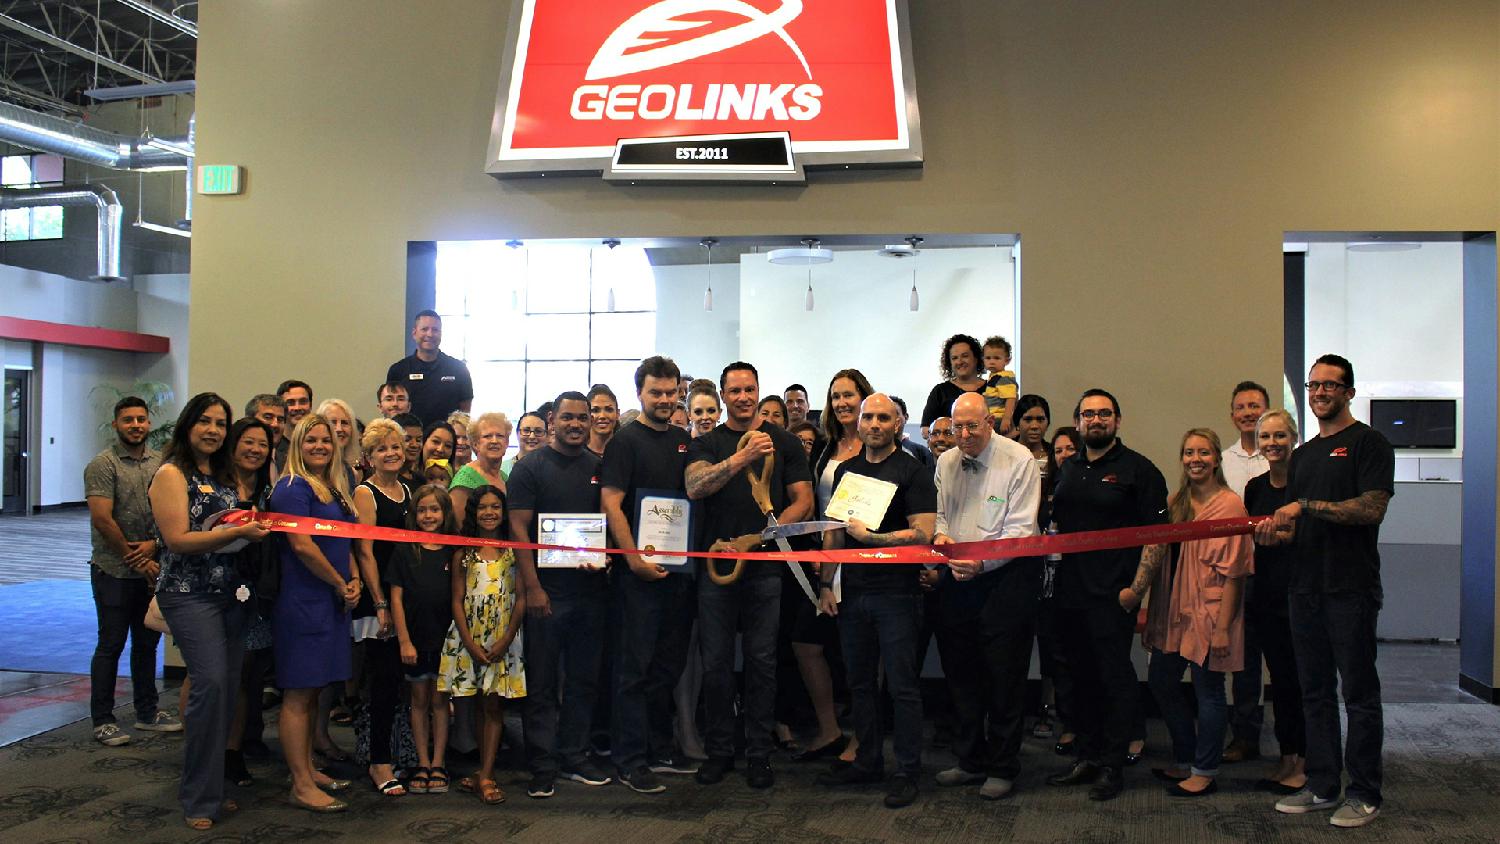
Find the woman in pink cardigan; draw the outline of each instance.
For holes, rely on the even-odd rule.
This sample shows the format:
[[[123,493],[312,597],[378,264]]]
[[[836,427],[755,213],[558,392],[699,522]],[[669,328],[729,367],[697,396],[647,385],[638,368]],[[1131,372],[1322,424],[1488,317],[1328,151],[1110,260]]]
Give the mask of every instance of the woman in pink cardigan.
[[[1158,570],[1142,642],[1152,649],[1148,682],[1166,721],[1173,744],[1175,767],[1153,771],[1160,778],[1168,781],[1169,796],[1198,797],[1214,793],[1229,718],[1224,685],[1226,673],[1242,670],[1244,659],[1244,585],[1253,568],[1253,543],[1248,534],[1182,542],[1171,560]],[[1184,435],[1181,450],[1182,474],[1179,488],[1168,503],[1173,523],[1248,516],[1241,499],[1227,487],[1221,467],[1221,442],[1211,429],[1191,429]],[[1196,727],[1180,685],[1183,672],[1190,669],[1198,710]]]

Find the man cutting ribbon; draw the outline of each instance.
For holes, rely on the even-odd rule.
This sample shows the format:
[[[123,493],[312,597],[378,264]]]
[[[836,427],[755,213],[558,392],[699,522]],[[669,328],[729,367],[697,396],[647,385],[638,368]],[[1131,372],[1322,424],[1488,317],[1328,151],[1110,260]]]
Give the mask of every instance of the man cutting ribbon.
[[[746,779],[751,788],[767,788],[775,782],[768,760],[774,745],[776,682],[776,638],[780,617],[781,565],[767,561],[744,562],[739,578],[703,577],[698,581],[699,639],[704,674],[705,746],[710,758],[696,773],[700,784],[718,784],[734,766],[734,639],[741,630],[745,679]],[[703,503],[704,543],[766,531],[767,509],[782,522],[797,523],[809,515],[813,501],[811,474],[800,439],[758,418],[758,373],[750,363],[736,362],[724,367],[719,387],[727,415],[726,422],[690,443],[686,473],[687,497]],[[711,574],[715,561],[705,562]]]

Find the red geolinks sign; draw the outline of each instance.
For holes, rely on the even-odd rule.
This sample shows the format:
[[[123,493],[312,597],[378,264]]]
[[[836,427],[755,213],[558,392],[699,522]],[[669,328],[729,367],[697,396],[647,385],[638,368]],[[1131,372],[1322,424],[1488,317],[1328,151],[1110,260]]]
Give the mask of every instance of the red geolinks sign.
[[[921,151],[904,0],[520,0],[512,19],[486,169],[494,174],[601,170],[619,139],[789,131],[796,156],[809,165],[920,163]]]

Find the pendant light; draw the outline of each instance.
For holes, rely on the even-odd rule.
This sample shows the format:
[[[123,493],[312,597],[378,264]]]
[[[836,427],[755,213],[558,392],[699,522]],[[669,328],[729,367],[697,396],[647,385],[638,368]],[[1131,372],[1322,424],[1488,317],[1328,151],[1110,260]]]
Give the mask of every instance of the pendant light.
[[[909,301],[909,310],[916,313],[919,309],[919,295],[916,284],[917,270],[913,268],[912,276],[913,275]]]
[[[808,270],[808,283],[805,300],[805,310],[810,312],[814,310],[814,294],[811,282],[811,278],[812,272],[810,267]]]
[[[699,243],[705,248],[706,260],[705,271],[706,283],[704,299],[704,310],[709,312],[713,311],[713,293],[711,285],[712,248],[718,241],[713,238],[704,238]]]
[[[512,288],[511,307],[512,311],[521,311],[520,289],[514,286]],[[512,249],[519,249],[523,246],[523,242],[518,240],[513,239],[506,242],[506,246]],[[529,278],[529,254],[522,256],[526,266],[523,272],[523,279]]]
[[[607,310],[610,312],[616,312],[616,301],[615,292],[611,278],[608,283],[607,294]],[[602,242],[610,251],[611,256],[614,249],[620,245],[621,241],[615,238],[607,238]],[[592,254],[590,259],[591,269],[591,277],[592,275]],[[611,258],[610,265],[615,264],[613,258]]]

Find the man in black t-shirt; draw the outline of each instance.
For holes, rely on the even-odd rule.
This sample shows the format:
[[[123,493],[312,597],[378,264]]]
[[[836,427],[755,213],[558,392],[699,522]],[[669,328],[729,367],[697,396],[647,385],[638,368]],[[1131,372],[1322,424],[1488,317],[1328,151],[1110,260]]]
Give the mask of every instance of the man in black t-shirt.
[[[525,591],[527,614],[524,639],[528,693],[522,712],[527,762],[533,776],[527,794],[535,799],[551,796],[556,777],[591,786],[608,785],[612,776],[588,759],[585,752],[607,630],[608,604],[607,583],[602,567],[538,569],[533,550],[516,549],[520,585]],[[549,422],[554,435],[550,444],[517,463],[508,481],[511,535],[518,542],[536,542],[539,514],[591,514],[600,513],[599,459],[585,448],[589,435],[589,406],[585,395],[572,390],[556,397]]]
[[[1130,656],[1137,608],[1165,557],[1165,545],[1065,554],[1056,571],[1054,586],[1055,613],[1074,686],[1074,716],[1069,724],[1076,734],[1077,762],[1070,770],[1048,779],[1055,786],[1091,784],[1090,800],[1111,800],[1123,790],[1122,773],[1138,714],[1138,679]],[[1086,390],[1073,414],[1085,448],[1062,465],[1050,512],[1060,534],[1165,523],[1168,519],[1166,484],[1161,472],[1144,456],[1124,446],[1118,435],[1121,417],[1119,404],[1107,390]]]
[[[1361,827],[1377,816],[1382,800],[1383,715],[1376,661],[1376,623],[1382,600],[1377,534],[1394,490],[1394,457],[1391,445],[1380,433],[1353,418],[1348,405],[1355,394],[1352,364],[1338,355],[1323,355],[1311,368],[1307,385],[1309,407],[1318,421],[1320,434],[1292,452],[1289,468],[1288,497],[1294,500],[1256,528],[1260,539],[1293,530],[1298,561],[1289,584],[1289,612],[1293,643],[1302,690],[1307,739],[1306,788],[1277,802],[1276,810],[1293,815],[1334,808],[1330,823],[1340,827]],[[1342,761],[1338,695],[1341,687],[1349,725]],[[1350,779],[1340,804],[1340,788],[1345,767]]]
[[[616,635],[611,742],[612,757],[622,783],[643,794],[665,791],[656,773],[693,773],[696,768],[679,762],[673,754],[672,691],[685,666],[693,597],[691,575],[686,571],[666,569],[649,555],[634,551],[624,555],[625,568],[617,567],[614,576],[621,626]],[[660,504],[650,516],[673,523],[690,512],[684,481],[690,435],[669,423],[678,391],[679,368],[668,358],[654,356],[643,361],[634,374],[642,411],[635,424],[625,426],[609,440],[601,465],[601,502],[614,548],[636,550],[641,524],[639,500],[644,497],[675,499],[680,505]]]
[[[890,781],[884,803],[892,809],[910,805],[917,798],[922,746],[922,704],[916,643],[922,624],[923,601],[919,581],[922,565],[875,563],[844,566],[824,565],[820,572],[820,610],[839,617],[839,631],[846,665],[859,747],[855,762],[818,777],[823,785],[851,785],[881,782],[884,778],[883,750],[878,679],[881,664],[894,705],[896,772]],[[936,494],[932,472],[896,445],[902,414],[886,394],[874,393],[861,402],[857,431],[864,447],[861,453],[840,465],[835,474],[834,490],[852,474],[895,485],[894,495],[879,524],[871,528],[856,518],[848,519],[847,529],[824,534],[824,549],[926,545],[935,538]],[[841,572],[841,599],[835,593],[834,575]]]
[[[768,788],[774,783],[769,761],[775,724],[777,634],[779,623],[782,581],[779,562],[747,561],[737,582],[721,586],[705,575],[698,583],[698,631],[703,670],[703,692],[706,715],[705,745],[709,758],[696,774],[699,784],[716,784],[733,768],[735,683],[733,678],[735,633],[743,630],[744,697],[747,781],[752,788]],[[716,542],[763,531],[768,521],[752,494],[751,479],[762,475],[766,459],[772,458],[772,470],[766,479],[772,511],[783,524],[805,520],[814,507],[811,474],[801,442],[782,428],[762,421],[758,414],[758,372],[749,363],[734,362],[723,369],[719,390],[728,416],[726,422],[690,443],[685,485],[690,499],[703,502],[702,550]],[[724,561],[706,560],[705,565],[724,567]]]
[[[440,351],[442,332],[441,317],[433,310],[422,310],[415,318],[411,335],[416,347],[413,354],[394,363],[388,369],[385,381],[405,384],[410,400],[410,411],[425,424],[445,420],[455,411],[469,412],[474,394],[470,373],[465,363]]]

